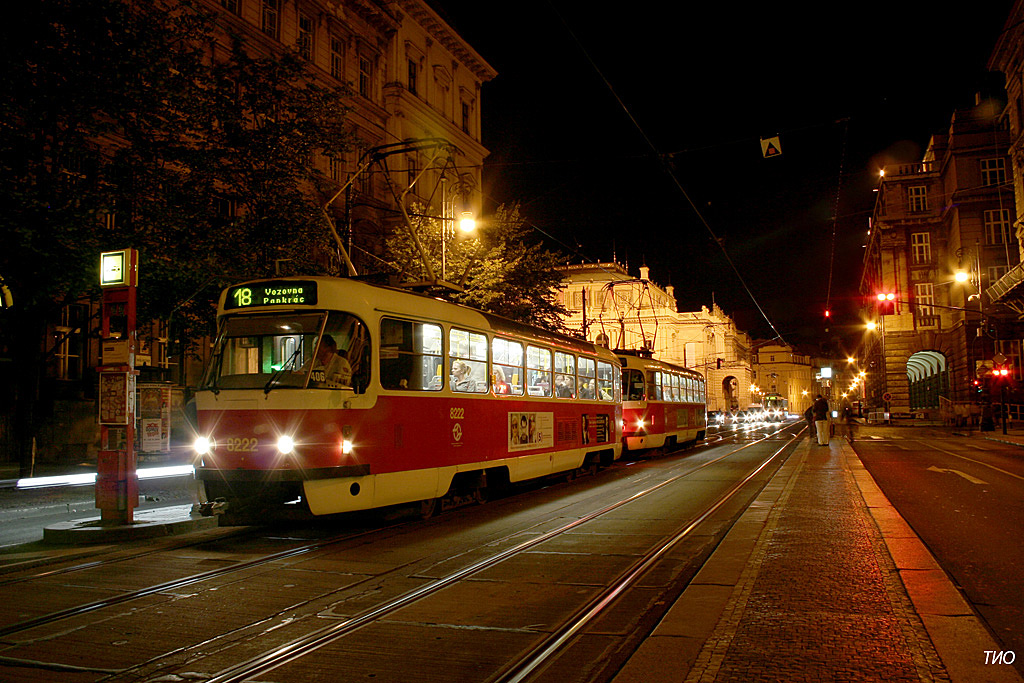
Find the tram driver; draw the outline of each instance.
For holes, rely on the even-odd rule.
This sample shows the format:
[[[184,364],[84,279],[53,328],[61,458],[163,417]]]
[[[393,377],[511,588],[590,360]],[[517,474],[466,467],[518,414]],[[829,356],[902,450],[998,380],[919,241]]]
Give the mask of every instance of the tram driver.
[[[343,352],[339,352],[334,338],[328,334],[324,334],[312,363],[312,381],[320,384],[346,386],[351,386],[352,374],[351,365]]]

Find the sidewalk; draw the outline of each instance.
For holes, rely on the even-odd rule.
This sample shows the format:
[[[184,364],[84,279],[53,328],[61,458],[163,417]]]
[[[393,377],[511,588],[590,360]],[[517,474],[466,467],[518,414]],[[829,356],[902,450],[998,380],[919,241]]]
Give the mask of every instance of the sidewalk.
[[[878,488],[846,440],[833,438],[828,449],[804,440],[742,516],[650,636],[615,679],[615,683],[680,683],[776,681],[797,682],[840,681],[929,681],[1022,683],[1013,665],[985,665],[986,652],[1000,649],[926,548]]]

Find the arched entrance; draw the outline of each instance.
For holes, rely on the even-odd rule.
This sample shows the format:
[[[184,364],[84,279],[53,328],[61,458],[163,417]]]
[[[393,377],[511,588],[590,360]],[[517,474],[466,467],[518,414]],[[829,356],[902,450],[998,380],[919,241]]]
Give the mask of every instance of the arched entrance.
[[[740,406],[739,401],[739,381],[733,376],[726,376],[722,382],[722,389],[726,410],[734,411],[738,410]]]
[[[909,401],[911,410],[939,408],[940,397],[948,398],[950,384],[946,356],[938,351],[920,351],[911,355],[907,362],[907,372],[909,387]]]

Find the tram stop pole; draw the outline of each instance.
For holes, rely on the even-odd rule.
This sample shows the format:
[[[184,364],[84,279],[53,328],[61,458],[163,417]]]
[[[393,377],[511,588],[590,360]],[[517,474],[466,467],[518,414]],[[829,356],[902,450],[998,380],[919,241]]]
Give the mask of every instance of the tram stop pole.
[[[133,523],[133,511],[138,503],[138,486],[135,444],[135,408],[136,382],[135,357],[137,341],[136,300],[138,279],[138,253],[134,248],[101,253],[100,266],[100,282],[102,290],[102,360],[99,369],[99,418],[101,443],[98,457],[95,490],[95,505],[101,512],[101,525],[127,525]]]

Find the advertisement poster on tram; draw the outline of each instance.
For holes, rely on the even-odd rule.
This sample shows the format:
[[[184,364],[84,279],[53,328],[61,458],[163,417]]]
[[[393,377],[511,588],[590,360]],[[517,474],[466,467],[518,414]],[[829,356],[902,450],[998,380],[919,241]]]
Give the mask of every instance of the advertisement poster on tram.
[[[513,451],[540,448],[553,446],[554,438],[554,413],[522,412],[511,412],[509,416],[509,424],[508,445],[509,451]]]

